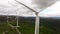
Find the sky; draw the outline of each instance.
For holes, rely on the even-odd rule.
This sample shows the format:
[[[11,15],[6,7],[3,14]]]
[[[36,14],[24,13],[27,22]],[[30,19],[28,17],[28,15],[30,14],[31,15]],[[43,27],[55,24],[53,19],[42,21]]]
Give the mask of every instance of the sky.
[[[57,1],[56,3],[46,9],[42,12],[41,13],[45,14],[45,16],[49,17],[50,16],[54,17],[55,16],[60,16],[60,1]]]
[[[0,0],[0,15],[12,15],[25,16],[35,16],[35,13],[25,7],[13,0]],[[49,17],[60,16],[60,1],[57,1],[57,2],[47,8],[41,12],[39,14],[39,16],[45,17]],[[32,0],[26,1],[28,0],[17,0],[23,3],[36,11],[40,11],[40,8],[35,4],[32,3]]]

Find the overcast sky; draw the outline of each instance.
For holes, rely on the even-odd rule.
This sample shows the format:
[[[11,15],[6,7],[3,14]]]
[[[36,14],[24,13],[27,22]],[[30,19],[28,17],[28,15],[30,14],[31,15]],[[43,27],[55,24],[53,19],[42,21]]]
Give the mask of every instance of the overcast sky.
[[[0,15],[16,15],[16,12],[17,12],[17,15],[19,15],[19,16],[35,16],[34,12],[31,11],[31,10],[30,10],[13,0],[0,0]],[[39,15],[44,17],[51,17],[51,16],[60,16],[60,1],[58,1],[51,6],[47,8],[46,9],[39,13]],[[37,5],[34,4],[32,4],[32,1],[31,0],[28,1],[28,0],[20,0],[20,2],[24,3],[26,5],[32,8],[32,9],[34,9],[35,11],[39,11],[41,9],[37,7]],[[15,12],[15,11],[17,11]]]

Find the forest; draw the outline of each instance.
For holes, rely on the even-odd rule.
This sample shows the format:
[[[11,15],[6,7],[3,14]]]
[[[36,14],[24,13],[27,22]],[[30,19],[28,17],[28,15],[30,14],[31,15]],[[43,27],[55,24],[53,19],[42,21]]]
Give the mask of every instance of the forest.
[[[50,18],[48,18],[40,17],[40,21],[39,34],[60,34],[60,19]],[[18,16],[19,18],[19,26],[21,27],[18,28],[21,33],[22,34],[34,34],[35,28],[35,17],[22,17]],[[8,34],[16,34],[18,33],[7,24],[7,16],[0,16],[0,34],[1,34],[6,31],[8,31]],[[9,23],[15,26],[16,24],[16,16],[8,16],[9,18],[8,19]]]

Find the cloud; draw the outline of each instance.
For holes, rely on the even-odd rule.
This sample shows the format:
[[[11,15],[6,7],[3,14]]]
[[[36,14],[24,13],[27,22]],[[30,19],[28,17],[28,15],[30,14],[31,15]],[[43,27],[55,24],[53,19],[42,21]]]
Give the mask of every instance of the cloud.
[[[8,14],[8,15],[16,15],[16,12],[17,12],[18,16],[35,16],[35,13],[20,4],[14,1],[14,0],[0,0],[0,15],[7,15]],[[49,17],[49,16],[55,16],[55,15],[59,15],[60,12],[59,12],[60,11],[60,2],[58,1],[55,4],[47,8],[47,9],[45,9],[44,11],[40,12],[40,14],[39,15],[44,17],[45,16],[45,17]],[[37,7],[37,5],[31,4],[31,0],[28,1],[26,0],[24,1],[24,0],[21,0],[21,2],[25,3],[28,6],[37,11],[39,11],[40,9],[39,7]],[[28,2],[30,2],[28,3]],[[15,12],[15,11],[17,11]],[[8,2],[9,1],[9,2]],[[58,8],[59,7],[59,8]]]
[[[42,8],[47,7],[55,3],[57,1],[55,0],[32,0],[32,3],[38,5],[38,7]]]
[[[57,1],[56,3],[49,7],[45,10],[40,13],[41,15],[41,16],[45,17],[43,16],[48,17],[59,16],[60,14],[60,1]]]

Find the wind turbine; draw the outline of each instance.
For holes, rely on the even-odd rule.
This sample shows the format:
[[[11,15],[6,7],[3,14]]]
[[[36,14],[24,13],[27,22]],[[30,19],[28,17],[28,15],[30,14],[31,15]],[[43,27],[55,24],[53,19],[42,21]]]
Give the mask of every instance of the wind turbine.
[[[19,18],[18,20],[18,15],[17,10],[21,9],[19,7],[16,9],[14,9],[16,16],[16,26],[14,26],[11,24],[10,24],[8,20],[9,20],[8,17],[9,18],[8,14],[10,13],[7,13],[7,18],[7,22],[10,27],[13,27],[11,28],[16,30],[18,34],[22,34],[21,33],[18,29],[18,27],[20,27],[18,24]],[[9,4],[11,4],[10,2]],[[8,2],[9,2],[9,1],[8,0]]]
[[[39,12],[43,11],[45,9],[50,6],[54,3],[57,1],[55,0],[44,0],[46,1],[42,0],[34,0],[34,1],[38,6],[38,8],[39,6],[41,10],[38,12],[34,10],[28,6],[24,4],[19,1],[15,0],[15,1],[29,9],[34,12],[35,12],[36,17],[35,21],[36,19],[35,24],[35,34],[39,34]]]
[[[38,16],[39,12],[43,11],[45,9],[50,6],[56,2],[56,0],[32,0],[33,2],[34,3],[41,9],[36,16],[36,23],[35,30],[35,34],[39,34],[39,23],[38,20],[39,22],[39,17]]]
[[[18,15],[16,11],[18,10],[15,10],[16,14],[16,18],[17,22],[16,20],[16,26],[14,26],[11,24],[10,24],[8,20],[9,16],[8,17],[9,12],[7,15],[7,22],[10,27],[13,27],[11,28],[16,30],[18,34],[22,34],[21,33],[18,29],[18,27],[20,27],[18,24]],[[19,9],[19,8],[18,7],[18,9]]]

